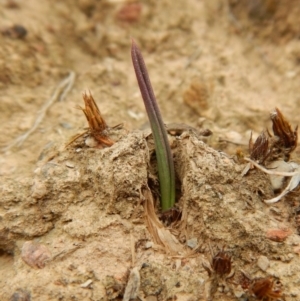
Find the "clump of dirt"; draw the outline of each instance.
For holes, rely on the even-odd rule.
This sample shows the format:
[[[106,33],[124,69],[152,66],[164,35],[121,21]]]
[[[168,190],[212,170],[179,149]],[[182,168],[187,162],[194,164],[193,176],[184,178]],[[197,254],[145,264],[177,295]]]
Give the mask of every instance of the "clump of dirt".
[[[123,133],[118,141],[110,148],[96,149],[77,145],[66,149],[50,150],[36,168],[33,184],[31,178],[23,179],[22,183],[6,182],[1,205],[2,218],[1,239],[1,249],[14,256],[12,262],[19,273],[10,276],[10,285],[2,290],[4,299],[8,299],[16,289],[27,289],[32,297],[50,300],[60,297],[68,300],[75,295],[76,299],[107,300],[116,300],[123,295],[129,270],[133,265],[140,269],[141,286],[138,294],[144,298],[154,295],[160,300],[171,298],[203,300],[218,298],[234,299],[239,284],[216,284],[216,288],[206,288],[210,285],[210,279],[202,265],[204,259],[209,257],[209,244],[216,248],[224,245],[231,255],[235,271],[244,270],[253,277],[271,275],[279,278],[285,289],[286,295],[292,298],[292,294],[297,294],[297,276],[300,257],[293,255],[293,247],[300,242],[300,238],[282,216],[290,215],[288,207],[279,205],[280,216],[261,202],[273,195],[268,177],[258,171],[252,171],[248,177],[241,177],[241,167],[225,154],[212,149],[192,133],[184,132],[180,136],[170,137],[174,154],[176,174],[181,186],[181,195],[177,206],[182,212],[182,220],[174,226],[165,229],[158,243],[153,236],[155,225],[148,221],[143,207],[151,205],[148,183],[150,175],[149,159],[153,151],[152,137],[145,138],[144,132],[137,131],[127,134]],[[28,266],[20,249],[32,239],[46,247],[52,256],[41,269],[34,269],[33,257]],[[267,235],[268,230],[273,229],[289,229],[289,235],[283,243],[273,242]],[[264,270],[259,270],[257,262],[261,256],[267,257],[270,265]],[[22,185],[23,194],[15,195],[16,185]],[[193,251],[187,245],[192,240],[196,242]],[[89,280],[88,290],[84,285]]]

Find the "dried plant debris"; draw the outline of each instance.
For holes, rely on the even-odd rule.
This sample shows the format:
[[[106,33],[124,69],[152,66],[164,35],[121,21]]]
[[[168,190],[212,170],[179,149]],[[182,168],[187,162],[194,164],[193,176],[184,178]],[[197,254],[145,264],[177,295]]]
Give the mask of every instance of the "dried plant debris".
[[[285,300],[282,290],[282,286],[281,282],[277,279],[276,280],[271,277],[260,277],[252,279],[244,272],[242,270],[239,279],[239,284],[245,292],[253,297],[257,300],[273,301],[278,300]]]
[[[244,159],[249,162],[246,167],[250,164],[256,167],[265,173],[270,175],[271,184],[274,185],[273,188],[275,190],[282,186],[277,184],[279,183],[283,184],[283,179],[286,177],[292,177],[288,184],[280,194],[280,195],[268,200],[265,200],[265,203],[271,204],[279,201],[286,195],[293,190],[299,185],[300,181],[300,167],[297,163],[293,162],[288,162],[287,164],[290,168],[290,172],[285,171],[285,165],[281,163],[285,161],[276,161],[270,165],[277,164],[276,168],[271,169],[267,169],[260,165],[256,162],[248,158]],[[243,174],[246,168],[245,168],[242,174]]]
[[[272,128],[274,136],[271,135],[268,130],[264,130],[257,138],[253,145],[252,136],[252,132],[249,142],[249,148],[250,158],[260,164],[271,162],[277,159],[282,159],[285,161],[289,161],[291,152],[297,147],[297,141],[298,135],[297,133],[298,127],[297,125],[293,131],[291,126],[277,107],[270,115],[271,120],[273,124]]]
[[[74,142],[81,137],[86,135],[85,144],[90,147],[98,147],[100,148],[104,146],[112,146],[115,142],[108,136],[109,129],[92,95],[91,94],[83,93],[83,99],[85,104],[85,108],[79,107],[84,113],[90,127],[84,132],[75,136],[66,146],[68,146]],[[113,128],[119,127],[121,125],[118,125]]]
[[[259,300],[277,300],[282,297],[281,285],[279,281],[273,281],[275,280],[270,277],[266,277],[268,278],[257,278],[252,280],[249,288],[249,292],[253,295]]]
[[[181,220],[182,216],[182,212],[178,209],[173,207],[161,213],[160,218],[160,219],[163,223],[165,226],[169,226],[172,224],[177,222]]]
[[[251,168],[255,167],[270,175],[270,179],[273,190],[276,191],[281,190],[285,179],[285,177],[291,177],[291,180],[281,193],[274,198],[264,201],[268,204],[277,202],[291,191],[295,189],[300,183],[300,166],[294,162],[289,162],[291,153],[297,146],[298,132],[297,134],[298,127],[297,125],[293,131],[289,122],[288,122],[277,107],[270,115],[271,120],[273,124],[273,137],[266,129],[261,133],[253,145],[252,138],[252,133],[249,142],[249,148],[250,158],[244,158],[248,163],[245,167],[242,173],[242,176],[246,175]],[[262,165],[266,165],[267,169],[262,166]]]
[[[253,143],[252,136],[252,132],[250,137],[249,144],[250,158],[260,163],[261,164],[265,163],[264,162],[270,154],[271,153],[270,144],[270,135],[267,131],[263,131],[257,138],[254,144]]]
[[[208,272],[209,276],[216,275],[222,277],[226,276],[226,278],[230,278],[233,276],[234,272],[231,271],[232,264],[231,259],[231,257],[228,252],[224,251],[224,247],[216,253],[215,254],[210,246],[210,248],[211,258],[209,264],[205,263],[202,264],[205,270]]]
[[[203,268],[207,271],[209,278],[207,282],[205,283],[205,287],[204,291],[205,291],[206,300],[214,300],[215,295],[217,290],[221,289],[221,291],[225,290],[229,292],[233,289],[228,285],[234,276],[235,272],[232,268],[232,261],[231,257],[228,252],[224,250],[224,247],[216,252],[215,253],[209,244],[210,252],[210,258],[208,263],[207,261],[202,263]]]
[[[295,163],[290,163],[291,166],[295,168],[296,174],[292,176],[288,184],[285,188],[277,197],[267,200],[264,201],[269,204],[272,203],[278,202],[280,200],[286,195],[293,190],[299,185],[300,181],[300,166]]]
[[[297,146],[298,133],[297,132],[298,128],[298,124],[293,131],[290,124],[285,118],[278,108],[275,108],[275,109],[270,115],[273,125],[272,127],[274,135],[279,138],[275,144],[274,143],[274,147],[279,154],[283,153],[285,161],[288,161],[289,159],[290,154]]]
[[[222,249],[213,257],[212,262],[212,267],[215,272],[216,273],[221,276],[230,274],[231,270],[231,256],[226,252]]]

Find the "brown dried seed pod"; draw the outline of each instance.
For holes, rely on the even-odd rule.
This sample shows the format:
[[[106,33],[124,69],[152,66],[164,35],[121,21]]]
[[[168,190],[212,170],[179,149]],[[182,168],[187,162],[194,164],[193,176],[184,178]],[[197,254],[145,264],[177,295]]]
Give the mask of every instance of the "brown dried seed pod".
[[[78,106],[79,110],[80,108],[84,113],[89,125],[89,129],[82,133],[75,136],[67,143],[66,147],[70,145],[79,138],[87,134],[95,141],[95,146],[111,146],[115,143],[113,142],[108,135],[108,130],[109,128],[106,123],[91,93],[87,94],[88,93],[83,93],[83,97],[85,105],[85,108]],[[119,127],[121,125],[118,125],[113,128]],[[89,142],[89,146],[93,144]]]
[[[252,132],[251,134],[249,142],[249,146],[250,156],[251,159],[257,161],[261,164],[265,161],[270,154],[271,153],[269,137],[270,139],[270,137],[269,133],[267,131],[263,131],[257,138],[254,144],[253,145],[252,138]]]
[[[231,256],[226,252],[223,249],[217,253],[212,259],[212,267],[215,272],[216,273],[222,276],[231,272]]]
[[[274,281],[272,278],[268,277],[266,278],[257,278],[252,280],[249,289],[250,293],[251,293],[259,300],[275,300],[281,297],[282,297],[282,292],[280,288],[274,286]],[[279,284],[276,285],[279,286]]]
[[[270,114],[271,120],[273,124],[273,131],[275,136],[279,137],[279,141],[277,143],[278,146],[284,148],[285,153],[289,154],[290,153],[297,147],[297,142],[298,136],[297,129],[298,131],[298,126],[295,127],[294,132],[292,129],[290,123],[286,120],[281,112],[278,108],[274,108],[276,109]]]
[[[85,108],[80,108],[84,113],[88,122],[89,126],[89,130],[91,134],[98,142],[107,146],[111,146],[114,142],[108,137],[106,132],[105,131],[108,127],[104,119],[101,114],[99,109],[96,103],[91,94],[87,95],[89,94],[83,93],[83,97],[85,104]]]
[[[39,244],[32,241],[28,241],[24,243],[22,248],[21,257],[25,263],[34,268],[44,268],[46,260],[50,259],[51,258],[51,254],[45,245]]]

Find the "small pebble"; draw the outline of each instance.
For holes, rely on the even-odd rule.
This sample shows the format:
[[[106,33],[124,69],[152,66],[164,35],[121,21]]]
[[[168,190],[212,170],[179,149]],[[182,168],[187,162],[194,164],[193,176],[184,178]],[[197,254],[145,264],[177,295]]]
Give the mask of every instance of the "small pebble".
[[[294,257],[294,255],[290,253],[286,255],[281,255],[280,258],[281,261],[286,262],[290,262]]]
[[[21,25],[16,24],[8,28],[2,30],[2,34],[5,36],[9,37],[13,39],[22,39],[26,37],[27,33],[27,31],[25,27]]]
[[[277,242],[282,242],[286,240],[286,239],[292,232],[291,230],[275,229],[269,229],[266,234],[266,237],[271,240]]]
[[[74,151],[76,151],[76,153],[78,153],[82,151],[82,148],[78,148]]]
[[[98,146],[98,142],[93,138],[95,137],[90,136],[86,138],[85,143],[88,147],[92,147],[90,148],[96,147]]]
[[[187,246],[191,248],[192,249],[193,249],[198,245],[198,241],[197,238],[192,238],[187,241]]]
[[[123,297],[123,301],[128,301],[134,299],[136,299],[140,288],[140,277],[139,268],[137,267],[134,267],[131,271],[128,280]]]
[[[244,291],[240,285],[239,285],[234,289],[234,293],[235,297],[240,298],[243,296],[244,292]]]
[[[32,241],[26,241],[23,245],[21,253],[21,257],[24,262],[28,265],[34,268],[39,268],[41,269],[45,267],[45,262],[49,259],[51,258],[51,254],[45,245],[40,244]]]
[[[93,282],[94,281],[90,279],[88,280],[79,286],[82,288],[86,288],[90,286]]]
[[[31,296],[29,292],[23,289],[20,289],[16,290],[13,294],[10,299],[10,301],[29,301],[31,300]]]
[[[153,247],[153,242],[150,241],[145,244],[145,248],[148,249]]]
[[[46,185],[42,182],[36,179],[32,187],[32,195],[31,193],[32,198],[37,199],[42,199],[48,192]]]
[[[259,268],[263,271],[266,271],[270,265],[270,263],[267,257],[265,256],[260,256],[257,261],[257,264]]]
[[[142,5],[139,3],[127,3],[129,4],[125,4],[118,12],[116,16],[117,19],[124,22],[132,23],[138,21],[141,15]]]
[[[72,125],[66,122],[62,122],[61,121],[60,126],[66,129],[72,129]]]
[[[292,297],[297,297],[298,295],[298,291],[292,291],[291,294]]]
[[[65,165],[70,168],[74,168],[75,166],[75,164],[73,162],[67,161]]]

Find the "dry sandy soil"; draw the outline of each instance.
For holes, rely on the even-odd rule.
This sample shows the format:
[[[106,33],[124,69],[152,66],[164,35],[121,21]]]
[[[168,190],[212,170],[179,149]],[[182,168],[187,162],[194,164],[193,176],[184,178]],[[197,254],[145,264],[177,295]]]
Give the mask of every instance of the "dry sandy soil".
[[[298,1],[217,0],[147,1],[80,0],[74,1],[0,0],[0,82],[1,150],[0,165],[1,187],[0,214],[0,300],[130,300],[124,292],[129,278],[138,291],[130,296],[142,300],[258,300],[242,284],[242,270],[251,278],[270,277],[281,285],[285,300],[292,301],[300,300],[300,238],[297,223],[297,212],[299,205],[299,190],[291,193],[276,204],[266,205],[263,200],[275,197],[268,176],[254,169],[245,177],[240,177],[245,163],[237,160],[246,154],[251,130],[255,138],[265,128],[271,128],[269,113],[278,106],[294,128],[299,122],[300,92],[300,35],[299,22],[300,6]],[[152,138],[147,131],[147,118],[132,66],[130,54],[131,38],[135,39],[143,53],[165,123],[183,123],[198,129],[209,128],[214,134],[204,141],[196,132],[182,132],[169,137],[174,157],[177,182],[177,205],[182,211],[182,222],[167,227],[162,225],[153,212],[159,213],[158,184]],[[84,131],[87,125],[84,114],[75,107],[83,105],[82,96],[83,91],[91,91],[107,123],[111,126],[123,123],[123,129],[112,133],[115,145],[105,148],[89,148],[80,139],[66,149],[65,144],[75,135]],[[210,246],[215,252],[224,246],[231,258],[234,276],[229,280],[208,274],[202,265],[210,259]],[[270,235],[274,229],[288,234],[283,239]],[[292,153],[292,161],[300,162],[300,148]],[[23,141],[17,139],[29,130],[31,134]]]

